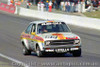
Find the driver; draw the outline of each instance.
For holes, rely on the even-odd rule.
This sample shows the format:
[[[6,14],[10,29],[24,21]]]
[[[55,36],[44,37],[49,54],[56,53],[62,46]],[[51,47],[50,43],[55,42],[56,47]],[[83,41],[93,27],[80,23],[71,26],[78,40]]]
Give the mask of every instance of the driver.
[[[48,32],[48,29],[47,31],[46,26],[43,26],[42,29],[43,34],[44,33]]]

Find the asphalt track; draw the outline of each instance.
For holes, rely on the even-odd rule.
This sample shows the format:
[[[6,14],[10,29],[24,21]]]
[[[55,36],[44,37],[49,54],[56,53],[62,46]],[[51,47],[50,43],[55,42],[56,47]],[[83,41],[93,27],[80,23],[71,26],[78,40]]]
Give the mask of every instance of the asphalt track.
[[[32,66],[33,67],[100,67],[100,31],[98,30],[91,29],[79,27],[77,26],[69,25],[73,32],[77,34],[81,37],[82,41],[82,56],[80,57],[73,57],[72,55],[68,54],[67,54],[64,56],[57,56],[51,55],[43,57],[40,57],[40,58],[36,56],[36,54],[29,55],[25,56],[22,54],[22,46],[20,40],[20,35],[22,31],[26,28],[29,22],[37,20],[39,20],[41,19],[31,18],[19,16],[14,15],[2,12],[0,12],[0,54],[6,55],[7,56],[18,60],[22,62]],[[14,63],[15,66],[18,67],[20,66],[20,64]]]

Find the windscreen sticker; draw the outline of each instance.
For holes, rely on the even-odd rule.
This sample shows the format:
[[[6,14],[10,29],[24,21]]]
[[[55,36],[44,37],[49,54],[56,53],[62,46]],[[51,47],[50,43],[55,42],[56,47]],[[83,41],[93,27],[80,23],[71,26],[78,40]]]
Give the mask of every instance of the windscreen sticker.
[[[63,24],[61,22],[57,22],[53,23],[51,22],[49,23],[42,23],[42,25],[47,25],[56,24],[54,25],[59,24]]]

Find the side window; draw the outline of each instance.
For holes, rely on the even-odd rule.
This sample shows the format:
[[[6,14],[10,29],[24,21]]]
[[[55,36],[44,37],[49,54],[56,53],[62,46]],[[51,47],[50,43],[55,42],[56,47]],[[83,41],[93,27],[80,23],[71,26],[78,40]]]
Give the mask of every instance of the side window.
[[[32,32],[35,32],[36,30],[36,24],[33,24],[33,27]]]
[[[30,34],[32,27],[33,24],[30,24],[25,31],[25,33],[26,33]]]

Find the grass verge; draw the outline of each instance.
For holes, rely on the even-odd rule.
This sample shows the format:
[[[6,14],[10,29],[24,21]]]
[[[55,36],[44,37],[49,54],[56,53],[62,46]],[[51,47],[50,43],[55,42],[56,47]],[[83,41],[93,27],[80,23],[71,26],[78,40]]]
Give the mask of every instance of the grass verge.
[[[100,20],[100,11],[96,11],[92,12],[87,12],[83,13],[85,16],[95,18],[99,18]]]

